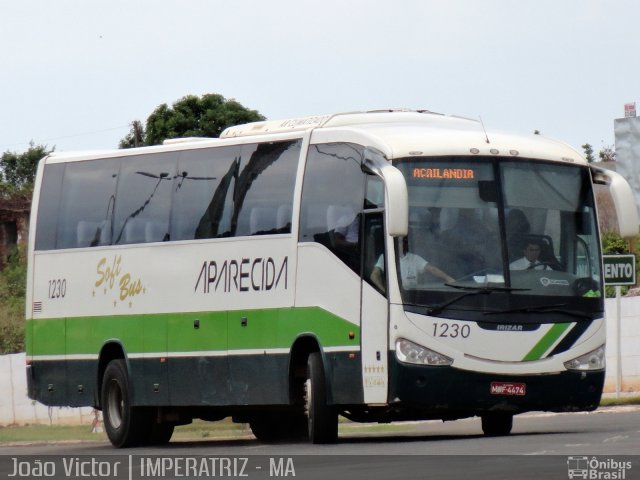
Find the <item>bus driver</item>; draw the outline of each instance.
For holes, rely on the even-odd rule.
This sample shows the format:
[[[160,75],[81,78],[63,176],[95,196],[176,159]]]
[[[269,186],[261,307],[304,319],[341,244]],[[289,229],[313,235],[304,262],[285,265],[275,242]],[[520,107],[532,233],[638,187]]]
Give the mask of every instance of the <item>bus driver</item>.
[[[550,266],[540,261],[539,259],[541,252],[542,246],[539,240],[529,237],[525,243],[523,250],[523,254],[524,256],[510,263],[510,270],[553,270]]]

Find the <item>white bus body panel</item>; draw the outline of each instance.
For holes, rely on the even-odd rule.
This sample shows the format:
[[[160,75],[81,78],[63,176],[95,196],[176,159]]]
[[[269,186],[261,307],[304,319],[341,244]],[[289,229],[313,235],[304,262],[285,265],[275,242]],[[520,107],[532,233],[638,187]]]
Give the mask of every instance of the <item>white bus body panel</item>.
[[[161,313],[236,310],[251,308],[281,308],[293,305],[295,278],[295,244],[291,238],[252,238],[216,239],[214,248],[211,242],[130,245],[122,247],[76,249],[72,251],[38,252],[34,257],[34,269],[37,281],[33,286],[33,302],[41,304],[36,318],[80,317]],[[65,278],[66,286],[64,298],[57,298],[49,282]]]

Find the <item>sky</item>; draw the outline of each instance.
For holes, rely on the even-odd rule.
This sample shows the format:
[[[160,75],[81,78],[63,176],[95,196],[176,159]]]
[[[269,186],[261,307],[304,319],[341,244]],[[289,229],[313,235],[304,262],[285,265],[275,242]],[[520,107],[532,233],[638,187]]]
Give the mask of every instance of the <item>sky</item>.
[[[640,35],[636,26],[640,12],[639,0],[325,0],[318,2],[300,0],[33,0],[0,0],[0,152],[27,150],[30,141],[61,151],[116,148],[134,120],[144,121],[159,104],[171,104],[184,96],[216,93],[235,100],[273,120],[311,115],[388,108],[415,108],[482,119],[487,128],[530,134],[535,130],[576,147],[589,142],[596,150],[614,144],[613,120],[624,116],[624,103],[640,101]]]

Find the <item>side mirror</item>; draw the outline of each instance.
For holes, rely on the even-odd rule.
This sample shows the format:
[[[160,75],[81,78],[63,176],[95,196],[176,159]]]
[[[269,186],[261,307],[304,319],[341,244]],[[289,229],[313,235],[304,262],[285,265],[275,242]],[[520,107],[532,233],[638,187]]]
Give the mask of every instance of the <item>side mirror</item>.
[[[406,182],[402,173],[397,168],[393,167],[380,151],[369,148],[365,149],[365,162],[363,167],[367,170],[382,178],[385,188],[385,218],[387,234],[393,237],[407,236],[408,232],[408,194]]]
[[[621,175],[616,172],[591,166],[593,182],[600,185],[605,185],[608,189],[614,204],[618,221],[619,235],[624,238],[631,238],[638,235],[639,220],[635,200],[634,194],[629,184]]]

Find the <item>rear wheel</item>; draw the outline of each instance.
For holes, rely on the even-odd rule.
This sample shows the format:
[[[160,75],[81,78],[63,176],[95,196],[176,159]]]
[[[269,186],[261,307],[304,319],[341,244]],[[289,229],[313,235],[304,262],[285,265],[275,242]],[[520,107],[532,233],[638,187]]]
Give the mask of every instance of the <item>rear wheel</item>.
[[[171,424],[157,422],[157,408],[151,407],[133,407],[126,366],[123,359],[115,359],[108,364],[103,377],[101,403],[103,411],[103,417],[105,430],[110,441],[117,448],[138,446],[143,444],[152,445],[161,445],[169,442],[175,427]]]
[[[512,429],[513,421],[513,415],[506,413],[488,413],[481,416],[482,426],[483,433],[487,436],[504,436],[509,435]]]
[[[337,440],[338,430],[338,416],[336,408],[327,404],[327,397],[326,378],[320,353],[311,353],[308,359],[308,369],[305,387],[306,406],[308,425],[308,432],[309,438],[312,443],[333,443]]]
[[[107,366],[103,378],[101,395],[104,425],[107,435],[113,446],[119,448],[133,446],[139,444],[142,431],[143,417],[142,412],[132,408],[131,393],[129,387],[126,366],[123,359],[117,359],[111,361]]]

